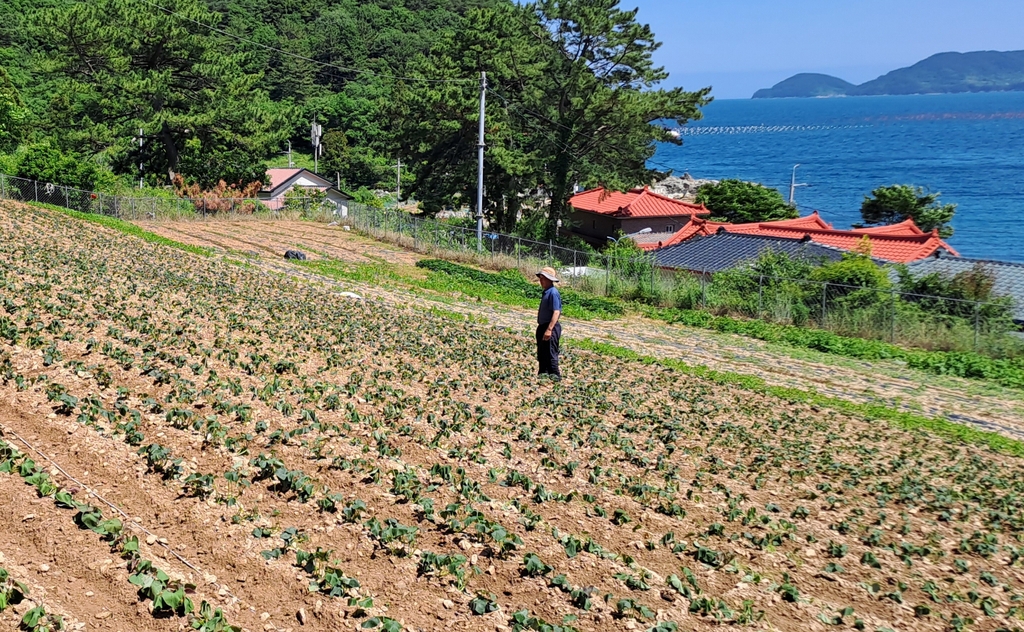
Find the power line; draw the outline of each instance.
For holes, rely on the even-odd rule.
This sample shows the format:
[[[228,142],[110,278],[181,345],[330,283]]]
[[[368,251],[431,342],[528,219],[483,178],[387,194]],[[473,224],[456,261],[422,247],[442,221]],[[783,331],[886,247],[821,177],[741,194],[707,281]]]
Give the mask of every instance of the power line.
[[[176,12],[150,0],[139,0],[142,2],[177,18],[194,24],[216,33],[229,37],[241,42],[286,56],[342,71],[352,73],[361,74],[400,81],[412,81],[428,83],[456,83],[475,82],[475,79],[432,79],[384,74],[369,70],[342,66],[318,60],[263,44],[202,22]]]
[[[492,89],[488,88],[488,92],[494,95],[511,106],[516,107],[524,113],[528,114],[546,123],[563,129],[567,131],[573,131],[568,126],[564,125],[511,100]],[[553,140],[554,144],[568,153],[574,158],[578,160],[585,160],[566,145]],[[650,158],[644,162],[660,167],[669,171],[675,171],[675,168]],[[622,154],[625,151],[620,147],[605,141],[599,141],[597,142]],[[523,120],[527,120],[521,113],[520,116]],[[535,122],[527,121],[536,126]]]

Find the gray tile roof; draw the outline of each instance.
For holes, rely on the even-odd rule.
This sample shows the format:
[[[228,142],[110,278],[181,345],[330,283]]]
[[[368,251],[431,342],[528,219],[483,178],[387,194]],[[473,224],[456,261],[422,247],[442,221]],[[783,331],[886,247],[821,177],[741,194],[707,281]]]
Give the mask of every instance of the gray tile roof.
[[[770,250],[779,253],[786,253],[793,257],[836,261],[842,258],[843,251],[838,249],[801,239],[792,239],[735,233],[722,232],[709,236],[693,238],[677,245],[655,250],[653,254],[658,266],[712,273],[734,268],[741,264],[754,260],[763,252]]]
[[[944,255],[937,257],[933,256],[907,264],[907,268],[913,276],[918,277],[937,272],[950,277],[973,269],[975,265],[981,265],[993,275],[994,279],[993,293],[1000,296],[1011,296],[1014,300],[1013,319],[1019,322],[1024,322],[1024,264],[989,260],[967,258]]]

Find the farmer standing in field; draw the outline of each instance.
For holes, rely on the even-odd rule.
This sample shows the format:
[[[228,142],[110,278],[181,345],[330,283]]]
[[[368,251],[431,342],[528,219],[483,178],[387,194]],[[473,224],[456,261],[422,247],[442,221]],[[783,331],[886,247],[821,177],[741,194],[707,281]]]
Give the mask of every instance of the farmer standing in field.
[[[562,327],[559,322],[562,306],[559,292],[555,285],[559,280],[554,269],[546,266],[537,273],[538,279],[544,291],[540,303],[537,320],[538,324],[536,332],[537,354],[539,365],[539,375],[549,375],[556,381],[561,379],[559,367],[559,344]]]

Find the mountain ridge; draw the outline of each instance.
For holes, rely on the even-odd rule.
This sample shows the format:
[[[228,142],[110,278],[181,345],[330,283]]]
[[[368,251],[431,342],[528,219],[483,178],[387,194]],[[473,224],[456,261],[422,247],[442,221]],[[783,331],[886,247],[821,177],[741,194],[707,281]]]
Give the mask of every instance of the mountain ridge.
[[[1024,50],[1016,51],[977,51],[965,53],[951,52],[938,53],[907,67],[897,69],[859,85],[855,85],[833,76],[819,73],[799,73],[769,88],[758,90],[751,98],[801,98],[831,96],[859,96],[1008,91],[1024,90]]]

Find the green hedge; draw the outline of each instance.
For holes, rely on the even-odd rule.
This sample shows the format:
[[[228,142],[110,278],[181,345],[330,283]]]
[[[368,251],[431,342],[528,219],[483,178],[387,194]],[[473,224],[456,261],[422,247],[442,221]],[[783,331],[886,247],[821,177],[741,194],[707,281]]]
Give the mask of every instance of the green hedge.
[[[892,359],[904,361],[909,367],[933,374],[991,381],[1006,387],[1024,389],[1024,359],[996,359],[973,352],[953,352],[907,349],[885,342],[845,336],[822,330],[714,315],[698,310],[661,309],[639,306],[648,316],[669,322],[751,337],[769,342],[780,343],[846,357],[868,360]],[[490,273],[442,260],[426,259],[415,264],[421,268],[442,273],[471,282],[481,283],[513,293],[527,299],[537,299],[538,287],[526,279],[516,270]],[[596,313],[619,315],[625,314],[624,304],[620,301],[586,295],[565,288],[561,293],[566,302]]]
[[[1024,388],[1024,359],[997,359],[971,352],[950,352],[907,349],[885,342],[842,336],[823,330],[776,324],[753,320],[747,321],[724,316],[714,316],[705,312],[690,310],[659,310],[658,317],[670,322],[748,336],[770,342],[776,342],[852,358],[872,360],[879,359],[896,359],[905,361],[909,367],[940,375],[989,380],[1010,388]]]
[[[527,280],[516,270],[506,270],[499,273],[490,273],[438,259],[427,259],[416,262],[417,267],[484,284],[518,294],[527,299],[539,299],[539,286]],[[591,312],[622,316],[626,311],[620,302],[604,298],[585,295],[569,289],[560,289],[560,293],[565,301]]]

